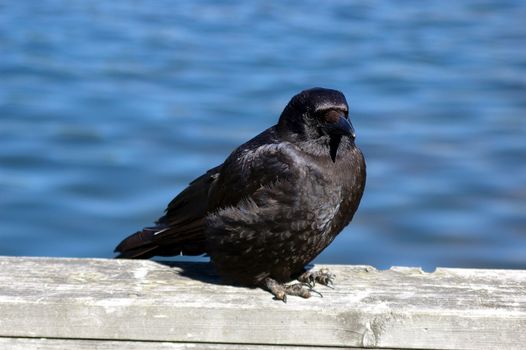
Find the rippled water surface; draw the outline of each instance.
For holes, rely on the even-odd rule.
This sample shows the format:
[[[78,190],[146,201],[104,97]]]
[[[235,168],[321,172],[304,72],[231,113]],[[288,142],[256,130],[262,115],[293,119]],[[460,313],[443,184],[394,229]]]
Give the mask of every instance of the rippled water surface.
[[[0,4],[0,255],[109,256],[119,239],[156,219],[172,197],[197,175],[221,162],[235,147],[274,123],[291,96],[306,87],[323,86],[342,90],[348,97],[359,144],[368,159],[368,185],[355,220],[316,261],[335,263],[370,264],[379,267],[394,265],[484,267],[526,268],[526,13],[525,1],[386,2],[308,1],[215,2],[84,1],[44,0],[11,2]]]

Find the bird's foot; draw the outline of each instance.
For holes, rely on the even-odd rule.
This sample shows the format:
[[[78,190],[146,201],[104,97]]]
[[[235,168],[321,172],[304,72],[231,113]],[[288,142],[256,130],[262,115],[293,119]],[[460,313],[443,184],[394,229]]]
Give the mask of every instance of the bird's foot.
[[[307,271],[298,277],[297,280],[307,285],[311,289],[318,283],[322,285],[326,286],[330,288],[334,288],[333,283],[336,276],[332,273],[327,268],[323,268],[318,271]]]
[[[274,299],[283,301],[285,304],[287,301],[287,295],[298,296],[304,298],[309,298],[313,295],[310,293],[315,293],[320,295],[322,298],[322,295],[307,284],[305,283],[297,283],[288,285],[282,284],[271,278],[266,278],[264,281],[264,287],[274,295]]]

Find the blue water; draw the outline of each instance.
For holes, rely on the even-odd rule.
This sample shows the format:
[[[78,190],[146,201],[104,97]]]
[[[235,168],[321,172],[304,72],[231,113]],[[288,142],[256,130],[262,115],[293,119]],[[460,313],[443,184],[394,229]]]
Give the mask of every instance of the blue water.
[[[158,218],[171,198],[200,173],[220,163],[235,147],[274,123],[290,97],[306,87],[321,86],[341,89],[348,97],[358,142],[368,161],[368,183],[362,204],[353,222],[315,262],[369,264],[382,268],[394,265],[479,267],[526,268],[526,24],[526,1],[360,1],[264,1],[246,2],[100,1],[41,0],[0,3],[0,254],[93,257],[109,257],[120,239]]]

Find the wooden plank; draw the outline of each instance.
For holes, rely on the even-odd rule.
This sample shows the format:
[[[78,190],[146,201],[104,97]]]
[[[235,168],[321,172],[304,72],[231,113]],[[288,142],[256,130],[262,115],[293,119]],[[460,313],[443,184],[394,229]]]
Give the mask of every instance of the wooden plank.
[[[342,347],[318,347],[288,346],[284,347],[280,345],[235,344],[190,343],[158,342],[130,341],[115,341],[95,340],[73,339],[26,338],[0,338],[0,349],[19,350],[88,350],[284,350],[342,350]],[[364,348],[351,348],[354,350],[367,350]]]
[[[270,345],[434,349],[525,349],[526,338],[526,270],[508,270],[439,269],[433,273],[425,273],[419,269],[401,268],[379,271],[367,266],[328,266],[337,276],[335,290],[319,287],[325,298],[314,297],[306,300],[291,297],[287,304],[272,300],[269,294],[261,290],[222,285],[207,263],[176,263],[171,266],[151,261],[0,257],[0,337],[14,338],[29,337],[199,343],[266,344]]]

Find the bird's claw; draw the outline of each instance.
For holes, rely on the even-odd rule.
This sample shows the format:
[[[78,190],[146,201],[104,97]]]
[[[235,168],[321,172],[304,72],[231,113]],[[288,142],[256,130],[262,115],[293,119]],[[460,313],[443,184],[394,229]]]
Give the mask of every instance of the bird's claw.
[[[279,300],[277,301],[281,300],[284,303],[286,304],[287,302],[287,298],[286,294],[282,294],[284,295],[274,295],[274,300]]]
[[[274,300],[280,300],[284,302],[282,303],[287,303],[287,296],[285,291],[283,290],[273,290],[275,291],[271,291],[274,296]]]
[[[335,275],[329,272],[328,268],[323,268],[318,271],[307,271],[298,278],[299,283],[291,284],[282,284],[271,278],[266,278],[262,286],[273,294],[275,300],[280,300],[286,303],[287,301],[287,295],[299,296],[303,298],[310,298],[313,292],[323,298],[323,294],[314,289],[317,283],[328,287],[334,289],[333,285],[334,283]]]
[[[311,289],[310,287],[309,292],[317,294],[322,298],[323,298],[323,294],[316,290],[312,288]]]
[[[285,304],[287,301],[287,295],[298,296],[304,298],[311,298],[311,292],[318,294],[322,296],[319,292],[313,289],[309,286],[303,283],[298,283],[286,285],[278,282],[270,278],[266,278],[264,282],[264,288],[271,292],[274,296],[274,299],[283,301]]]
[[[322,285],[326,286],[334,290],[334,280],[336,276],[332,273],[326,268],[322,268],[321,270],[312,272],[313,271],[308,271],[301,275],[298,279],[299,281],[308,285],[311,289],[318,283]]]

